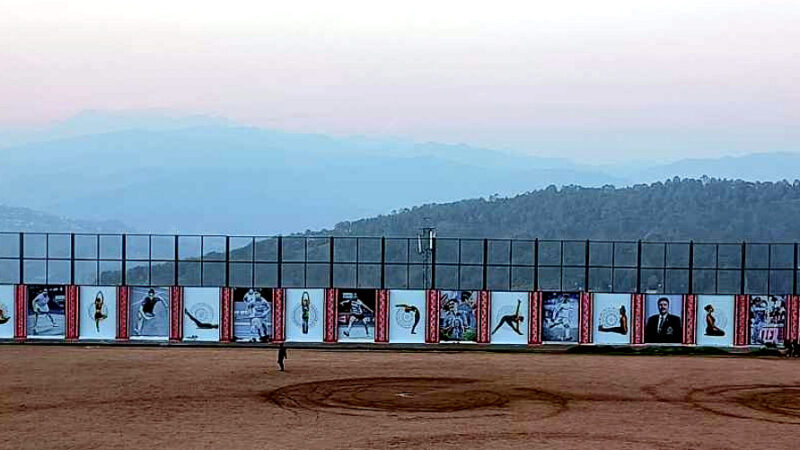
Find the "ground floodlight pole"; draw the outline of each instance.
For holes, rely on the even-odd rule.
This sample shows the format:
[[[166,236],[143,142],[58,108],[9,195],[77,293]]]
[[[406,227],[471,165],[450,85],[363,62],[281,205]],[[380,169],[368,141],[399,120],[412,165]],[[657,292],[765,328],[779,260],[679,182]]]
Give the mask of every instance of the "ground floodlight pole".
[[[428,290],[428,269],[430,263],[431,285],[432,289],[435,285],[434,279],[435,268],[434,270],[436,227],[422,227],[417,237],[417,253],[423,257],[423,286],[424,290]]]

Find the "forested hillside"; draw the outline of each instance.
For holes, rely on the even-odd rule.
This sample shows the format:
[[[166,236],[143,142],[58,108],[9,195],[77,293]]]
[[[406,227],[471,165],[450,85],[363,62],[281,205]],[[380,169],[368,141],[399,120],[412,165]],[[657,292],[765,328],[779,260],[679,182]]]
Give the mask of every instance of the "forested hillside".
[[[474,199],[445,204],[429,204],[378,217],[337,224],[334,229],[312,234],[406,236],[415,234],[426,223],[436,227],[440,236],[578,239],[738,241],[800,241],[800,182],[753,182],[705,178],[699,179],[677,179],[623,188],[608,186],[601,188],[587,188],[576,186],[558,188],[554,186],[508,198]]]

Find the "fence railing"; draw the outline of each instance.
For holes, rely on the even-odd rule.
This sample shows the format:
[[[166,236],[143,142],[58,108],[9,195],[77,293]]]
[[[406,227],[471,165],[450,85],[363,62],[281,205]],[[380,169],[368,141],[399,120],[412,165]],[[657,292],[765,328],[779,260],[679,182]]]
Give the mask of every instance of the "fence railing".
[[[92,285],[263,287],[437,289],[537,290],[635,293],[639,292],[705,294],[798,294],[798,243],[734,243],[436,238],[432,249],[420,253],[416,237],[338,237],[30,233],[5,233],[0,233],[0,284],[69,284]]]

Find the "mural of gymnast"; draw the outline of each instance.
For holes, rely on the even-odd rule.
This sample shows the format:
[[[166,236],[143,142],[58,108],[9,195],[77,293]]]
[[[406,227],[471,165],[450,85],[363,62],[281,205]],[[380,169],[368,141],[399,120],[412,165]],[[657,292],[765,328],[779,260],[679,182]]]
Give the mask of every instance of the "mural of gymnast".
[[[394,307],[402,308],[405,313],[414,313],[414,322],[410,332],[410,334],[416,334],[416,329],[421,317],[421,314],[419,310],[416,306],[407,304],[398,304]]]
[[[715,310],[711,304],[707,304],[704,308],[706,312],[706,324],[705,335],[710,336],[725,336],[725,331],[716,326],[716,319],[713,314]]]
[[[625,306],[621,304],[619,311],[619,325],[612,327],[606,327],[602,325],[598,326],[598,331],[603,332],[607,332],[616,333],[624,335],[628,334],[628,320]]]
[[[183,310],[187,316],[191,321],[195,323],[196,327],[199,329],[218,329],[220,324],[215,324],[201,321],[192,315],[188,309]]]
[[[523,335],[524,333],[520,331],[520,324],[524,322],[524,317],[520,313],[521,304],[521,300],[517,300],[517,304],[516,311],[514,314],[502,316],[496,327],[494,329],[491,334],[493,335],[504,325],[508,325],[513,331],[519,335]]]

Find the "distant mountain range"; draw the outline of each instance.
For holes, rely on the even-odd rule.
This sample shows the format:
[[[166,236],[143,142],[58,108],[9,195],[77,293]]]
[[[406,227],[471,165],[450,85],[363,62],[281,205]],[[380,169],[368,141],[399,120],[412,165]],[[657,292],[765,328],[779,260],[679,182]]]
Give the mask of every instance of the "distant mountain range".
[[[95,221],[77,220],[23,208],[0,205],[0,232],[7,231],[52,232],[95,233],[117,233],[125,231],[134,231],[129,229],[119,221]]]
[[[43,229],[44,225],[61,229],[78,224],[103,223],[144,232],[187,233],[266,234],[289,233],[323,229],[346,219],[383,215],[415,205],[452,202],[467,198],[501,198],[548,187],[578,185],[589,187],[622,186],[688,176],[709,176],[755,180],[793,180],[800,171],[800,153],[769,153],[730,158],[683,161],[652,167],[592,166],[555,158],[541,158],[466,146],[359,137],[336,138],[322,135],[290,133],[240,126],[221,119],[201,117],[171,117],[155,114],[111,114],[92,111],[52,126],[31,130],[0,130],[0,159],[3,163],[0,181],[0,204],[22,206],[74,219],[59,225],[34,213],[23,221],[5,221],[6,210],[0,210],[0,228],[17,227]]]

